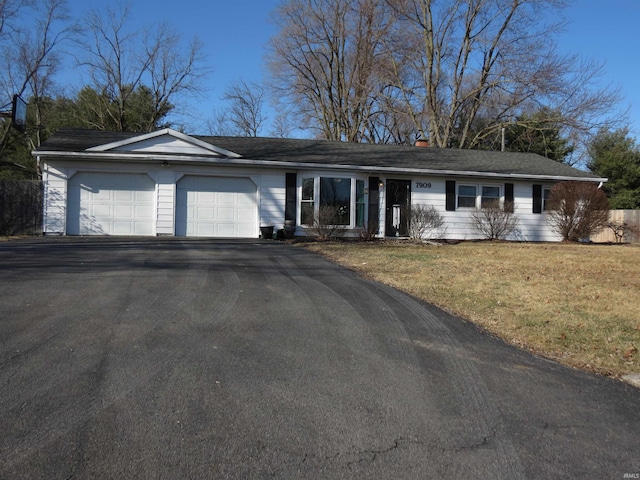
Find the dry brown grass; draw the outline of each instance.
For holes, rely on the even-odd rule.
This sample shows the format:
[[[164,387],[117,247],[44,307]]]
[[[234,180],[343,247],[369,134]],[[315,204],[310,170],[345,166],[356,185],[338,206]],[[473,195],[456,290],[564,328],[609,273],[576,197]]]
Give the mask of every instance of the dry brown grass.
[[[509,342],[575,367],[613,376],[640,372],[640,246],[557,244],[532,244],[473,242],[440,246],[385,242],[373,243],[338,242],[309,244],[308,248],[352,268],[373,279],[390,285],[474,322]]]

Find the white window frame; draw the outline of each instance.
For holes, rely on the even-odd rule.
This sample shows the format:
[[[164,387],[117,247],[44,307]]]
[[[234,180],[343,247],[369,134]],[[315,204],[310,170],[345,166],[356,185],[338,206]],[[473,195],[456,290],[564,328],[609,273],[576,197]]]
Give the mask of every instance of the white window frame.
[[[502,189],[499,185],[481,185],[479,193],[479,208],[483,208],[483,199],[486,198],[492,201],[497,200],[500,205],[502,205],[503,194]],[[490,196],[485,197],[483,194],[484,192],[484,188],[491,188],[493,189],[497,188],[498,192],[498,197],[488,197]]]
[[[478,200],[478,184],[460,183],[456,187],[456,209],[472,209],[476,208]],[[473,198],[469,195],[460,195],[460,189],[463,187],[473,187],[475,190],[475,198],[473,207],[467,206],[460,206],[460,197],[467,198]]]
[[[498,200],[502,206],[504,199],[504,185],[500,184],[480,183],[482,184],[464,183],[457,183],[456,188],[456,210],[469,210],[480,209],[482,208],[483,188],[498,188],[498,197],[486,197]],[[460,206],[460,187],[474,187],[476,192],[474,206]],[[472,198],[468,195],[462,195],[463,198]]]
[[[302,207],[303,203],[313,203],[314,215],[317,215],[320,203],[320,198],[321,178],[337,178],[350,181],[349,223],[342,226],[348,229],[361,228],[357,226],[357,209],[358,205],[357,198],[357,182],[362,180],[364,195],[362,204],[364,208],[363,215],[365,225],[368,213],[368,201],[367,178],[360,176],[321,172],[310,173],[299,175],[297,206],[297,223],[302,226],[309,226],[309,223],[302,223]],[[313,202],[302,199],[302,187],[305,179],[313,179],[314,183]]]
[[[317,203],[317,197],[318,187],[317,182],[315,177],[311,176],[305,176],[300,178],[299,183],[297,187],[298,192],[297,209],[297,218],[296,223],[299,225],[309,225],[302,223],[302,219],[303,205],[311,205],[312,216],[315,216],[317,209],[316,205]],[[304,184],[304,180],[313,180],[313,194],[311,199],[303,198]]]
[[[551,191],[551,187],[544,187],[543,185],[542,190],[541,198],[542,204],[542,213],[549,211],[547,205]]]

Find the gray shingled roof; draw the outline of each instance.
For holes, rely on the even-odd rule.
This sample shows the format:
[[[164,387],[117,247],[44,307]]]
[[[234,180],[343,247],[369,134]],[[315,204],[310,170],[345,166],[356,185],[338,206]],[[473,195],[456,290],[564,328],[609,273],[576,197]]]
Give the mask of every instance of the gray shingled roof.
[[[275,162],[335,166],[353,166],[373,170],[397,169],[439,171],[466,173],[473,172],[507,176],[512,175],[542,177],[566,177],[597,180],[595,175],[546,158],[537,154],[455,149],[393,145],[380,145],[357,143],[333,142],[321,140],[207,136],[192,136],[197,139],[241,155],[243,159],[264,162]],[[42,152],[82,152],[89,148],[132,138],[141,134],[122,132],[109,132],[90,130],[60,130],[46,141],[34,154]]]

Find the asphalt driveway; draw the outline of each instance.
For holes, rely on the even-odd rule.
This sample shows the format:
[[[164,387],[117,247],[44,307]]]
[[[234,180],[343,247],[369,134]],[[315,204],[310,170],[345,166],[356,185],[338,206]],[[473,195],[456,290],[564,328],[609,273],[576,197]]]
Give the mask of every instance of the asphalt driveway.
[[[572,370],[512,348],[461,320],[355,274],[301,248],[275,242],[167,239],[100,239],[64,238],[11,241],[0,245],[0,478],[83,478],[418,478],[640,478],[640,390],[621,382]]]

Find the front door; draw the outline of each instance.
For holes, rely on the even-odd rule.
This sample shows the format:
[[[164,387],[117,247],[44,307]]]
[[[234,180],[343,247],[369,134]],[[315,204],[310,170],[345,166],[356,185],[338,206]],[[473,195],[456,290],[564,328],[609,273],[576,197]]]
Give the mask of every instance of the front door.
[[[386,211],[385,234],[387,236],[403,237],[408,236],[408,223],[410,203],[411,187],[411,180],[402,180],[388,179],[386,182]]]

